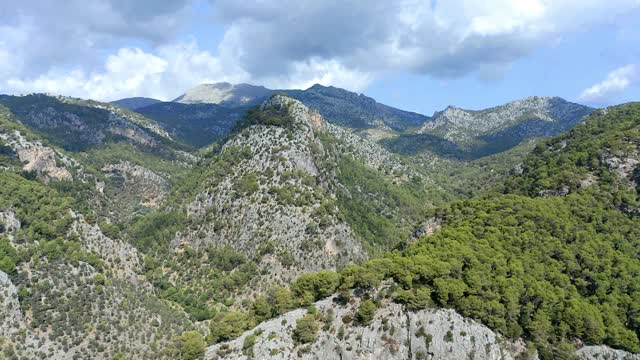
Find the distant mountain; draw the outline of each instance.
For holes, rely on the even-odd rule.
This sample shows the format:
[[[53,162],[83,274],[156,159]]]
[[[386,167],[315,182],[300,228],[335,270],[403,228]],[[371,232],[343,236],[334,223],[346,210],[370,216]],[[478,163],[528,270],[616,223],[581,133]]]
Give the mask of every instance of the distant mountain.
[[[507,150],[530,138],[553,136],[572,128],[582,121],[593,109],[589,107],[567,101],[557,97],[542,97],[534,96],[514,101],[500,106],[481,110],[464,110],[451,105],[442,111],[435,113],[431,120],[424,123],[417,131],[386,141],[389,147],[400,152],[416,153],[427,150],[443,155],[452,155],[458,157],[479,157]]]
[[[402,130],[418,126],[430,118],[417,113],[400,110],[377,102],[373,99],[364,95],[331,86],[327,87],[316,84],[306,90],[274,90],[259,86],[244,84],[215,83],[198,85],[173,101],[188,104],[200,104],[204,103],[215,104],[229,108],[246,107],[259,104],[273,94],[280,93],[286,94],[300,101],[307,106],[318,110],[323,117],[331,123],[358,129],[378,127]]]
[[[262,86],[256,86],[248,84],[233,84],[223,82],[212,84],[202,84],[190,89],[182,95],[172,101],[187,104],[216,104],[228,107],[233,107],[250,105],[254,105],[275,92]]]
[[[112,104],[120,106],[126,108],[130,110],[135,110],[143,107],[162,102],[163,101],[151,98],[141,97],[132,97],[130,98],[125,98],[111,102]]]
[[[396,130],[403,130],[420,125],[430,118],[421,114],[401,110],[376,102],[373,98],[331,86],[327,87],[317,84],[304,91],[296,90],[285,90],[284,92],[308,106],[317,109],[329,122],[339,125],[355,128],[362,128],[381,127]]]
[[[516,136],[520,138],[538,136],[552,136],[569,129],[578,124],[584,116],[589,114],[593,109],[579,104],[571,103],[558,97],[543,97],[533,96],[511,102],[504,105],[477,111],[461,109],[450,105],[443,111],[435,113],[432,120],[422,125],[417,133],[437,135],[457,143],[470,143],[482,137],[490,139],[508,135]]]

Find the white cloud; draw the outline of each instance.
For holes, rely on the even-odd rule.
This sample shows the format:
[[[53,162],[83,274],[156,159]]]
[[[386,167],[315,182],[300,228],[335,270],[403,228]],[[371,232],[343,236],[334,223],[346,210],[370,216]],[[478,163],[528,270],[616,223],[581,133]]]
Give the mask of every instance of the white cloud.
[[[108,57],[102,69],[88,74],[80,68],[69,71],[52,70],[33,79],[24,80],[19,78],[11,78],[6,81],[7,87],[19,93],[42,92],[61,94],[103,100],[113,100],[134,95],[147,96],[165,100],[169,100],[179,95],[181,91],[198,83],[218,80],[231,81],[240,81],[246,79],[245,75],[230,74],[220,65],[219,60],[207,52],[199,49],[195,43],[183,43],[159,47],[156,54],[148,53],[138,48],[123,48]]]
[[[149,96],[168,100],[190,87],[203,82],[250,82],[276,88],[304,88],[316,83],[361,91],[379,74],[389,72],[415,72],[443,79],[475,74],[483,79],[496,79],[508,72],[512,63],[540,47],[556,43],[565,34],[609,22],[639,7],[638,0],[400,0],[396,1],[280,0],[210,0],[212,12],[222,25],[223,37],[214,53],[200,48],[208,39],[204,37],[188,42],[180,40],[184,34],[180,32],[193,18],[193,0],[172,1],[72,0],[63,8],[54,0],[25,0],[0,10],[0,92],[23,92],[44,91],[107,100],[129,96]]]
[[[220,47],[223,52],[233,54],[242,67],[254,75],[278,74],[290,64],[307,61],[337,61],[345,68],[374,73],[391,70],[410,71],[427,74],[437,77],[457,77],[483,69],[508,69],[510,63],[530,53],[537,48],[554,42],[566,32],[581,31],[599,23],[608,22],[638,6],[636,0],[489,0],[485,1],[465,0],[430,1],[414,0],[350,2],[321,0],[300,2],[296,0],[273,1],[261,0],[238,2],[234,0],[217,0],[212,3],[228,30]]]
[[[43,92],[103,100],[114,100],[130,96],[145,96],[165,100],[171,100],[187,89],[198,84],[222,81],[234,83],[246,82],[252,79],[246,71],[234,65],[233,61],[214,56],[210,52],[199,49],[195,42],[169,45],[160,47],[155,54],[145,52],[138,48],[122,48],[112,55],[108,56],[102,69],[88,74],[79,67],[70,71],[52,70],[33,79],[8,78],[5,85],[16,93]],[[316,83],[337,86],[356,91],[365,89],[372,77],[368,74],[347,69],[335,61],[312,61],[293,64],[290,72],[285,75],[260,78],[252,78],[259,83],[274,88],[306,88]]]
[[[629,87],[638,77],[638,66],[634,64],[628,64],[608,73],[607,77],[602,81],[584,90],[579,97],[581,101],[594,102],[601,102],[606,100],[615,95],[619,94]]]

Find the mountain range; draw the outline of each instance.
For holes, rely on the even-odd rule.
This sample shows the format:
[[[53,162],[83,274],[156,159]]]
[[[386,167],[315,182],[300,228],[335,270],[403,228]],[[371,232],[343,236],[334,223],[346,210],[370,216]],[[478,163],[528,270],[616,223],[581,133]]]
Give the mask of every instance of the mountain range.
[[[506,150],[529,138],[554,135],[573,127],[593,109],[558,98],[535,97],[519,100],[493,108],[477,111],[460,109],[453,106],[436,113],[431,117],[401,110],[379,103],[369,97],[338,88],[315,85],[306,90],[273,90],[260,86],[244,84],[215,83],[196,86],[169,103],[155,102],[149,105],[136,107],[136,111],[161,123],[180,140],[194,146],[204,146],[229,133],[248,108],[261,103],[274,94],[286,94],[317,110],[329,123],[363,131],[382,131],[387,139],[385,143],[389,148],[397,152],[417,152],[427,150],[438,151],[440,155],[453,154],[457,156],[486,155]],[[137,103],[139,98],[117,100],[115,104]]]
[[[0,95],[0,352],[6,358],[189,359],[241,358],[540,359],[640,359],[640,253],[640,150],[640,103],[631,103],[598,110],[553,97],[532,97],[484,110],[464,110],[451,106],[431,117],[391,108],[361,94],[317,84],[306,90],[271,90],[257,85],[203,84],[168,102],[136,97],[111,103],[39,94],[23,96]]]

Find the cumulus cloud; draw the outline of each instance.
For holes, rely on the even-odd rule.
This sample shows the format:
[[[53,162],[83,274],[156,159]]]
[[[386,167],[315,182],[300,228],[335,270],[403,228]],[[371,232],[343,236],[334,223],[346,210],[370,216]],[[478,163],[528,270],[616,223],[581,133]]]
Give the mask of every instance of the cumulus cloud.
[[[632,83],[638,79],[639,75],[638,66],[634,64],[628,64],[610,72],[604,80],[582,91],[581,95],[579,97],[582,101],[593,102],[602,102],[607,100],[611,97],[619,94],[629,87]]]
[[[194,42],[162,46],[158,48],[156,54],[149,53],[137,48],[123,48],[107,57],[103,68],[93,72],[86,72],[81,67],[68,71],[52,70],[33,79],[25,80],[17,78],[7,79],[7,86],[19,93],[43,92],[105,100],[114,100],[135,94],[139,94],[165,100],[175,98],[181,91],[200,82],[226,81],[238,82],[247,80],[247,76],[239,71],[231,74],[220,64],[219,59],[200,49]]]
[[[198,83],[223,81],[256,83],[275,88],[304,88],[316,83],[338,86],[357,91],[364,90],[379,74],[391,72],[413,72],[445,79],[475,74],[483,79],[499,79],[516,60],[572,31],[580,31],[598,24],[612,21],[640,5],[637,0],[449,0],[348,1],[328,0],[246,0],[209,0],[212,18],[222,26],[223,36],[214,52],[200,48],[209,38],[203,37],[185,42],[183,30],[193,21],[195,0],[145,0],[141,1],[113,0],[98,1],[70,0],[62,7],[59,2],[51,0],[25,0],[8,6],[0,4],[0,92],[21,92],[44,91],[107,100],[128,96],[147,96],[170,99]]]
[[[220,19],[229,26],[220,48],[236,57],[243,67],[253,74],[277,74],[289,64],[310,59],[338,61],[342,66],[373,72],[392,70],[411,71],[439,77],[457,77],[483,69],[508,68],[508,64],[528,54],[538,47],[558,38],[565,32],[579,30],[601,22],[606,22],[638,5],[637,0],[553,0],[496,0],[482,1],[468,0],[446,1],[405,0],[391,1],[355,1],[349,2],[330,0],[300,2],[295,0],[274,1],[256,0],[251,1],[215,0],[213,4]]]

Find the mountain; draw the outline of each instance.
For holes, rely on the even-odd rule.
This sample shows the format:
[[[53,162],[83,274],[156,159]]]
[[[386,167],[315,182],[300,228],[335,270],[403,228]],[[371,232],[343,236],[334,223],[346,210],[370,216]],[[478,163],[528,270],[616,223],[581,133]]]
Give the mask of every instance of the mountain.
[[[151,98],[141,97],[132,97],[130,98],[125,98],[111,102],[111,104],[117,105],[124,108],[131,110],[135,110],[143,107],[162,102],[163,101]]]
[[[183,94],[172,101],[187,104],[216,104],[228,107],[236,107],[240,106],[255,105],[277,91],[271,90],[261,86],[256,86],[248,84],[232,84],[224,82],[212,84],[202,84],[188,90]]]
[[[82,151],[114,141],[125,139],[143,146],[153,147],[164,141],[171,141],[170,136],[156,123],[136,113],[108,104],[88,100],[84,100],[65,97],[56,97],[40,94],[18,96],[0,95],[0,104],[6,107],[17,116],[25,124],[53,143],[70,151]]]
[[[189,178],[177,187],[170,197],[176,201],[164,211],[164,222],[170,224],[174,237],[163,245],[165,249],[200,252],[226,247],[248,259],[252,259],[258,269],[251,274],[251,286],[242,286],[237,290],[263,293],[276,286],[285,285],[302,273],[337,267],[360,261],[393,247],[397,239],[409,235],[413,226],[413,221],[430,203],[426,190],[431,184],[416,171],[379,146],[326,122],[318,112],[285,95],[275,95],[256,109],[250,110],[246,117],[222,145],[208,153]],[[202,289],[192,287],[194,283],[205,280],[194,277],[175,286],[200,296]],[[238,302],[244,297],[236,296]]]
[[[277,298],[256,299],[249,312],[220,314],[209,335],[214,344],[206,352],[207,358],[235,358],[242,355],[277,356],[314,359],[327,357],[442,358],[494,358],[493,352],[504,358],[596,358],[640,359],[640,289],[635,280],[640,273],[638,195],[640,103],[631,103],[596,111],[573,130],[538,145],[497,192],[453,203],[426,213],[426,221],[407,242],[386,256],[343,268],[337,273],[326,271],[303,275],[291,285],[291,296],[301,309],[289,311],[275,306]],[[236,319],[255,319],[263,301],[272,305],[269,320],[256,327]]]
[[[386,141],[387,146],[395,151],[413,154],[424,151],[430,151],[442,155],[462,158],[469,157],[476,158],[508,150],[527,139],[553,136],[570,129],[582,121],[582,119],[594,110],[585,106],[569,102],[557,97],[539,97],[535,96],[518,100],[499,106],[482,110],[466,110],[451,106],[442,111],[435,113],[433,117],[413,133],[408,133]]]
[[[317,109],[329,122],[339,125],[354,128],[382,127],[397,130],[405,130],[419,125],[428,120],[427,116],[394,108],[377,102],[373,99],[364,95],[331,86],[327,87],[317,84],[304,91],[296,90],[285,90],[284,92],[308,106]]]

